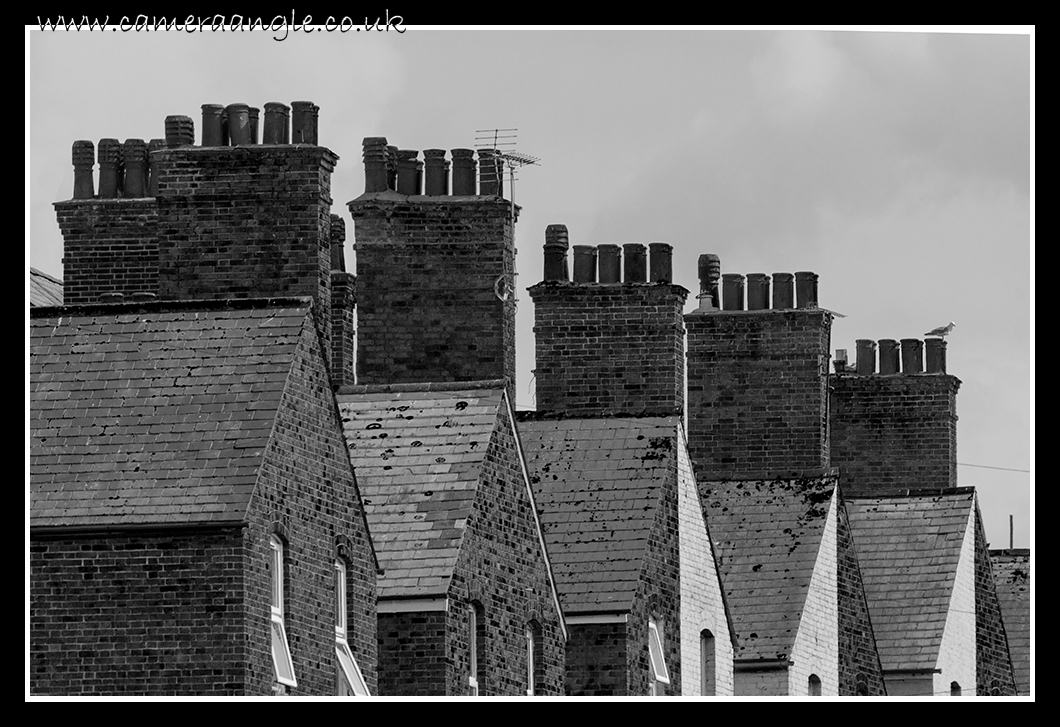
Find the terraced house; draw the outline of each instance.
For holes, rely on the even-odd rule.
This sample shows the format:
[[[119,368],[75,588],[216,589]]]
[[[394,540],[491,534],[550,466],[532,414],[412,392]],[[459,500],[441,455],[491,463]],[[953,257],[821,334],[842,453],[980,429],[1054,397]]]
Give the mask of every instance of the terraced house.
[[[947,373],[943,339],[878,342],[859,341],[856,366],[830,360],[832,312],[819,306],[816,274],[723,274],[717,255],[701,255],[697,304],[686,313],[689,291],[673,282],[673,248],[664,242],[572,246],[563,224],[545,229],[543,279],[528,289],[534,306],[536,412],[516,410],[515,226],[521,209],[504,196],[503,156],[492,150],[399,150],[381,136],[363,139],[365,191],[348,203],[356,264],[346,271],[346,222],[331,210],[331,176],[339,156],[318,142],[315,104],[204,105],[199,146],[190,117],[168,116],[163,140],[73,142],[74,196],[54,205],[65,243],[63,281],[32,269],[30,277],[30,691],[32,695],[735,696],[1007,695],[1028,691],[1027,554],[988,550],[975,493],[956,479],[956,378]]]

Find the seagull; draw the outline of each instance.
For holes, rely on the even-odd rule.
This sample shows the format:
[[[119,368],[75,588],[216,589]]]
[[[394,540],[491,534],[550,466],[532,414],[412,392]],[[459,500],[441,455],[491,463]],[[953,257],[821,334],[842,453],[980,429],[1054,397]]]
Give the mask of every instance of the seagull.
[[[925,336],[940,337],[944,338],[946,336],[951,332],[955,326],[955,323],[951,321],[948,325],[936,328],[924,334]]]

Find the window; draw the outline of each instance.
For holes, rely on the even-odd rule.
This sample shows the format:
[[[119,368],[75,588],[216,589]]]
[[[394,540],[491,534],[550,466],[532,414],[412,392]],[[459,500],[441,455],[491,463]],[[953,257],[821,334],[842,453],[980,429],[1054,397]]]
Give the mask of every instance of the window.
[[[338,683],[338,695],[343,696],[369,696],[369,692],[362,675],[349,647],[347,637],[346,563],[338,559],[335,563],[335,590],[336,596],[335,613],[336,654],[339,666]]]
[[[479,696],[478,672],[479,652],[479,610],[474,603],[468,605],[469,628],[468,632],[469,644],[468,650],[470,663],[469,676],[469,696]]]
[[[821,691],[822,687],[820,678],[815,674],[810,674],[808,681],[808,696],[821,696]]]
[[[958,682],[952,681],[950,687],[950,696],[954,696],[958,697],[962,696],[962,690]]]
[[[658,619],[653,617],[649,621],[649,659],[653,680],[652,695],[665,695],[665,685],[670,683],[668,672],[665,664],[661,626]]]
[[[703,630],[700,637],[701,651],[701,696],[715,696],[716,692],[715,649],[715,638],[709,630]]]
[[[284,546],[280,538],[274,535],[270,538],[271,556],[271,631],[272,655],[277,681],[288,686],[297,687],[289,645],[285,628],[284,611]]]
[[[527,671],[526,669],[527,688],[526,692],[528,696],[533,696],[535,692],[535,637],[533,628],[531,624],[527,624],[525,631]]]

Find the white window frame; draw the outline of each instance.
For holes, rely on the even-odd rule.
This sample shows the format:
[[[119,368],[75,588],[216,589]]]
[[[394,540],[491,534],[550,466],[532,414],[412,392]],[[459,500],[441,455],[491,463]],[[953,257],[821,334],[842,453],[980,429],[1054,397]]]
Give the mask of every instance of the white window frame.
[[[535,660],[534,656],[535,648],[535,638],[533,626],[529,623],[526,627],[525,632],[527,659],[527,696],[534,696],[535,692]]]
[[[470,696],[479,696],[478,675],[478,655],[477,612],[475,604],[468,604],[469,624],[469,648],[470,664],[468,681],[469,685],[469,692]]]
[[[366,683],[348,644],[347,618],[346,565],[342,560],[336,560],[335,565],[336,607],[335,633],[336,639],[336,655],[339,668],[339,675],[349,692],[354,696],[371,696]],[[345,695],[345,691],[340,688],[340,694]]]
[[[284,594],[284,544],[279,538],[273,534],[270,538],[271,562],[271,621],[270,625],[272,646],[271,651],[276,678],[279,683],[296,688],[297,684],[288,638],[285,627]]]
[[[649,618],[649,659],[653,680],[652,695],[663,695],[666,691],[659,685],[670,685],[670,680],[665,661],[661,629],[655,618]]]

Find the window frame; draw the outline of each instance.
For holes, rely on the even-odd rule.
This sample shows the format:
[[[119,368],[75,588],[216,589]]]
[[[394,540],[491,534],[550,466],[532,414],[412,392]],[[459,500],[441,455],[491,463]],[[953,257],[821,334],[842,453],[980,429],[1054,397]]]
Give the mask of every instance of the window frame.
[[[347,591],[346,587],[347,575],[347,564],[339,558],[335,563],[335,645],[339,679],[338,692],[341,696],[371,696],[367,685],[349,646],[348,637]],[[344,691],[343,687],[349,690],[349,695]]]
[[[665,651],[663,647],[663,634],[657,617],[649,617],[648,630],[649,641],[648,646],[649,664],[653,680],[652,689],[652,695],[659,696],[665,695],[665,689],[662,685],[670,685],[670,677],[665,662]]]
[[[289,642],[285,625],[286,620],[285,607],[285,544],[276,534],[270,536],[270,587],[271,591],[270,604],[271,653],[276,681],[289,687],[297,687],[297,681]]]
[[[468,645],[469,660],[469,675],[468,680],[470,696],[479,696],[478,669],[478,613],[475,603],[468,603],[469,626],[468,630],[469,638]]]

